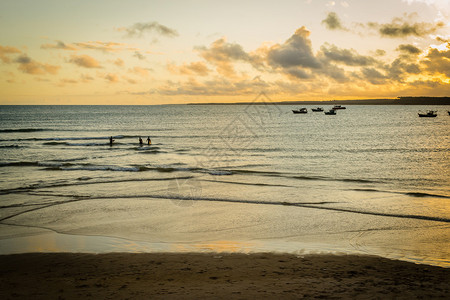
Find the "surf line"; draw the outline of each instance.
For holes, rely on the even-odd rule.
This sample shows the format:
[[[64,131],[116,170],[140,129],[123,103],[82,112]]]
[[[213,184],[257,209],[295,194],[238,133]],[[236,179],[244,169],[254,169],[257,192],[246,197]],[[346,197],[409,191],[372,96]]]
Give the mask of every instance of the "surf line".
[[[124,196],[116,195],[118,196],[90,197],[82,198],[56,202],[42,206],[23,211],[1,218],[0,223],[4,221],[26,213],[43,209],[53,206],[67,204],[82,201],[116,199],[125,199],[140,198],[144,199],[148,198],[155,199],[183,200],[196,201],[221,202],[246,204],[263,205],[270,205],[291,206],[305,208],[328,210],[342,212],[361,214],[368,215],[399,218],[424,220],[429,221],[450,223],[450,219],[429,216],[413,215],[406,215],[363,211],[341,208],[336,208],[317,205],[320,204],[328,204],[329,202],[292,203],[286,202],[264,201],[241,200],[233,199],[204,198],[180,197],[171,197],[167,195],[136,195]]]
[[[162,195],[134,195],[130,196],[116,196],[112,197],[110,196],[90,198],[88,200],[111,199],[118,199],[141,198],[167,199],[172,200],[206,201],[213,202],[217,202],[240,203],[244,204],[267,205],[293,206],[297,207],[328,210],[343,212],[360,214],[377,216],[424,220],[430,221],[450,223],[450,219],[437,217],[417,215],[409,215],[395,214],[355,210],[343,208],[339,208],[320,206],[318,205],[328,204],[331,202],[317,202],[301,203],[297,202],[291,203],[287,202],[265,201],[240,200],[236,199],[201,198],[183,197],[173,197]]]

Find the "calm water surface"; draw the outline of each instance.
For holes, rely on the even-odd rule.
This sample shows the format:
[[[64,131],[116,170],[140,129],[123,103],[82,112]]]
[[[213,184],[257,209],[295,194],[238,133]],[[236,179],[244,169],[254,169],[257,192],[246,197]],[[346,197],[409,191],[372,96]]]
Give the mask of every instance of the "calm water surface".
[[[0,106],[0,239],[0,253],[13,252],[12,241],[49,232],[79,236],[101,236],[140,242],[146,251],[276,251],[300,253],[309,250],[367,253],[446,266],[450,265],[450,119],[448,106],[425,107],[415,106],[350,106],[331,117],[319,112],[297,115],[291,113],[292,106],[258,105],[231,105],[201,106],[174,105],[166,106]],[[88,251],[88,246],[50,247],[35,237],[21,242],[21,248],[30,251]],[[429,109],[439,110],[437,118],[419,118],[417,112]],[[140,146],[138,142],[139,136],[145,141],[149,135],[153,144]],[[114,145],[109,145],[109,136],[115,137]]]

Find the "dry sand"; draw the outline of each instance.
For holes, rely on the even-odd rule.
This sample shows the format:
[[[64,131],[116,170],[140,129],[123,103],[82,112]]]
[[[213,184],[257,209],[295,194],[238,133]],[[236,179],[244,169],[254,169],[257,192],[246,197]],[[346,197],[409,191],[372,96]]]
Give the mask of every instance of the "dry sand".
[[[450,269],[410,263],[369,256],[331,255],[309,255],[305,256],[266,254],[139,254],[115,253],[105,254],[37,253],[33,254],[5,255],[0,256],[0,299],[149,299],[172,298],[195,299],[204,298],[217,299],[230,299],[279,298],[283,299],[316,298],[381,299],[392,298],[413,299],[450,298]]]

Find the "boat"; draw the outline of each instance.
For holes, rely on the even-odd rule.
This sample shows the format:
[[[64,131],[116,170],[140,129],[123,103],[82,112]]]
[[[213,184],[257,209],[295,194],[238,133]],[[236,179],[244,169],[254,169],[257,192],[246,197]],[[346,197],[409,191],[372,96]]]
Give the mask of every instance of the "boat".
[[[333,109],[328,110],[330,111],[324,112],[326,116],[327,115],[336,115],[336,111]]]
[[[316,107],[318,108],[312,108],[312,111],[315,112],[321,112],[325,110],[321,107]]]
[[[450,111],[448,111],[449,116],[450,115]]]
[[[437,112],[435,111],[430,110],[428,111],[426,112],[428,113],[418,113],[419,117],[435,117],[437,116]]]
[[[295,114],[305,114],[307,113],[307,109],[306,108],[302,108],[297,110],[293,110],[291,111]]]
[[[335,105],[333,108],[333,110],[345,109],[347,108],[340,105]]]

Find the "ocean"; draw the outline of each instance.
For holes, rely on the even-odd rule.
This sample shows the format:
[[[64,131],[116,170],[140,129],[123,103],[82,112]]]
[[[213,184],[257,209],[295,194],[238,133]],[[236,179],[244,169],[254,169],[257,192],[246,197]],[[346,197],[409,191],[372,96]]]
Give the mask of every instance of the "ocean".
[[[309,110],[307,114],[292,114],[298,106],[272,104],[259,99],[256,103],[240,105],[88,106],[0,106],[0,254],[43,251],[100,252],[114,251],[131,252],[200,252],[204,251],[314,253],[360,253],[450,267],[450,125],[449,106],[390,106],[352,105],[332,116]],[[430,109],[438,110],[437,118],[419,118],[417,113]],[[151,138],[151,146],[146,143],[147,137]],[[141,136],[145,145],[138,143]],[[109,145],[111,135],[115,141]]]

